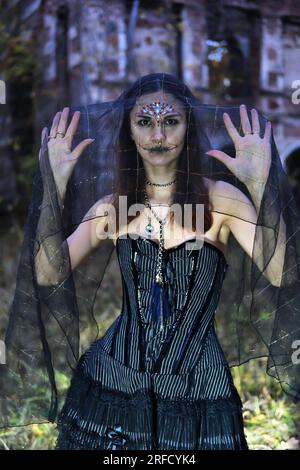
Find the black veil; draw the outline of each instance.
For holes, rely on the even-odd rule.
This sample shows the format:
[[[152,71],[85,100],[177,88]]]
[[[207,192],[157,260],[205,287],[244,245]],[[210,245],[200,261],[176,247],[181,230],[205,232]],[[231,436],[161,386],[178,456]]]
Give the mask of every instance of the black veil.
[[[171,75],[160,73],[143,76],[114,101],[70,108],[69,119],[76,110],[82,112],[72,148],[88,136],[95,139],[79,158],[69,181],[65,198],[61,200],[49,159],[47,133],[43,137],[39,161],[33,181],[33,190],[18,269],[15,294],[10,308],[8,325],[5,338],[5,364],[0,364],[0,427],[13,426],[50,421],[54,422],[65,398],[70,378],[84,349],[87,331],[90,343],[98,338],[101,316],[94,308],[97,295],[101,292],[102,281],[116,247],[111,238],[103,239],[97,248],[72,272],[67,239],[79,225],[95,218],[108,217],[109,212],[98,205],[99,201],[115,203],[120,188],[129,198],[129,203],[142,202],[142,189],[144,172],[141,158],[128,135],[128,115],[139,95],[162,89],[175,95],[184,105],[189,121],[189,131],[184,150],[188,165],[181,165],[178,174],[184,193],[178,191],[178,198],[186,203],[193,197],[201,196],[203,175],[215,181],[221,180],[230,183],[251,199],[250,190],[225,165],[205,153],[211,149],[220,149],[235,158],[235,147],[224,125],[223,112],[227,111],[238,130],[241,126],[239,106],[208,105],[200,102],[183,83]],[[229,215],[255,224],[255,239],[251,258],[231,234],[224,254],[229,265],[216,315],[216,326],[223,338],[222,346],[230,366],[238,365],[255,358],[268,357],[267,373],[279,381],[284,391],[296,402],[300,397],[300,276],[299,268],[300,252],[300,218],[287,176],[283,169],[274,140],[271,134],[272,159],[256,222],[249,221],[233,201],[229,206]],[[37,253],[42,245],[57,276],[52,285],[40,285],[37,275]],[[277,248],[279,255],[284,256],[280,283],[273,285],[264,274]],[[260,128],[264,130],[268,118],[259,113]],[[281,239],[280,222],[283,218],[286,230],[283,244]],[[225,205],[215,205],[212,212],[223,213]]]

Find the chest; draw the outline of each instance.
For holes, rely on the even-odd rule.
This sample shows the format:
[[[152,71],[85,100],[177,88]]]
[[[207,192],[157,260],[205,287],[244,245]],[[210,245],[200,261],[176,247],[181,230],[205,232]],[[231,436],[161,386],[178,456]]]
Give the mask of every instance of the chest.
[[[156,206],[154,210],[160,220],[166,220],[163,226],[164,238],[164,243],[165,249],[173,248],[179,244],[191,239],[196,236],[205,240],[214,245],[222,251],[224,251],[229,235],[229,230],[224,223],[224,215],[212,211],[212,226],[204,233],[200,230],[195,232],[191,229],[181,225],[172,221],[168,215],[168,208],[164,206]],[[159,222],[149,209],[145,208],[138,216],[131,220],[129,224],[121,227],[120,231],[115,235],[114,240],[116,244],[116,237],[129,233],[133,233],[145,238],[150,238],[158,243],[160,235],[160,226]],[[147,227],[149,224],[153,227],[152,234],[151,236],[147,230]]]

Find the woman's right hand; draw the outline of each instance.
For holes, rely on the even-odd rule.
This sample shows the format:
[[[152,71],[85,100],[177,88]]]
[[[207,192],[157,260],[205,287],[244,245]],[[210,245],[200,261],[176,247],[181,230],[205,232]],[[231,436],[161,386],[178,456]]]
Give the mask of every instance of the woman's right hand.
[[[73,138],[76,132],[80,116],[80,111],[75,112],[68,127],[67,126],[69,112],[69,108],[65,107],[62,112],[58,112],[54,117],[49,137],[47,127],[43,128],[42,133],[42,143],[45,137],[48,139],[48,151],[49,159],[54,178],[57,185],[61,190],[62,193],[66,186],[79,157],[87,146],[94,141],[94,139],[88,138],[82,141],[72,150],[71,150]],[[40,162],[42,152],[40,150],[39,157]]]

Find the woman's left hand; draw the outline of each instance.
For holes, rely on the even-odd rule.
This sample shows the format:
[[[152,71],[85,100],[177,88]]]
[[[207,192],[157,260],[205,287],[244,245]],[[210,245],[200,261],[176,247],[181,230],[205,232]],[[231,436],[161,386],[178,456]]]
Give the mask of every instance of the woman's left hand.
[[[260,125],[257,111],[254,109],[251,110],[252,122],[252,127],[248,118],[247,110],[245,105],[241,105],[240,108],[241,123],[244,136],[240,135],[226,112],[223,115],[224,122],[229,135],[234,143],[236,154],[236,158],[231,157],[225,153],[219,150],[210,150],[206,154],[216,158],[227,166],[230,171],[241,181],[247,186],[266,183],[269,173],[271,162],[271,144],[270,140],[271,134],[271,124],[269,120],[266,124],[264,136],[260,138]]]

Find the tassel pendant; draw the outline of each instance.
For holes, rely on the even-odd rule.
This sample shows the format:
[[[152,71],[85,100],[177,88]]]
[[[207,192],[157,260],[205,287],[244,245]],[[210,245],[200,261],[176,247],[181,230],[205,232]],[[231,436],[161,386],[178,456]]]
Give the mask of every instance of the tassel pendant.
[[[163,270],[162,266],[163,262],[164,240],[163,229],[167,219],[168,213],[162,221],[152,209],[148,197],[147,193],[144,189],[145,198],[147,206],[151,211],[159,223],[159,244],[157,258],[157,269],[155,279],[151,287],[151,296],[152,300],[150,310],[152,320],[157,326],[160,322],[160,331],[164,330],[164,320],[169,318],[172,313],[172,309],[168,299],[168,290],[164,281]],[[151,219],[149,219],[148,224],[145,229],[148,234],[153,233],[154,228],[151,223]]]
[[[163,331],[165,321],[170,317],[172,313],[172,309],[168,299],[168,293],[167,288],[157,282],[153,282],[151,290],[151,295],[152,299],[151,306],[151,318],[155,325],[160,325],[160,331]]]

